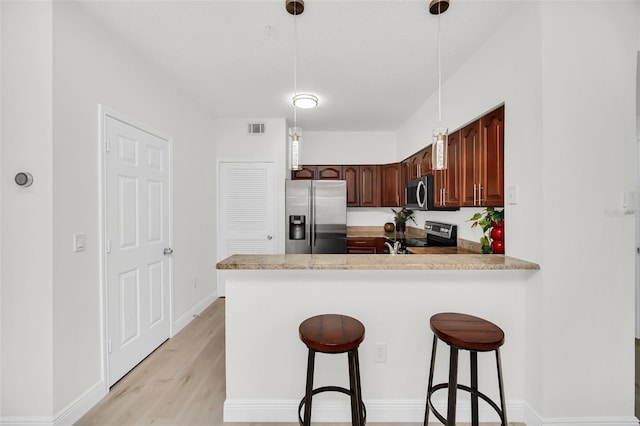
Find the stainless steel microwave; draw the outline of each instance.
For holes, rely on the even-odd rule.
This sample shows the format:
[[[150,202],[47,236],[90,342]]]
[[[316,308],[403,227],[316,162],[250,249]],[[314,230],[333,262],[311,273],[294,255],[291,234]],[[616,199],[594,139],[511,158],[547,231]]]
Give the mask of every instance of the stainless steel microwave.
[[[408,181],[405,187],[405,198],[406,202],[405,204],[407,208],[415,210],[427,210],[427,175],[425,177]]]
[[[448,211],[459,210],[459,207],[443,207],[435,206],[434,189],[434,175],[428,175],[420,178],[408,181],[405,187],[405,193],[406,207],[413,210],[435,210]]]

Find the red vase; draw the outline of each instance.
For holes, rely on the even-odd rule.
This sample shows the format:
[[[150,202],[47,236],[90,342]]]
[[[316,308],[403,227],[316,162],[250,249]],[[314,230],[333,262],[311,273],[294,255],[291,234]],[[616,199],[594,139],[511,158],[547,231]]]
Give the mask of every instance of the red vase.
[[[492,248],[492,252],[495,254],[504,254],[504,241],[494,240],[491,245]]]

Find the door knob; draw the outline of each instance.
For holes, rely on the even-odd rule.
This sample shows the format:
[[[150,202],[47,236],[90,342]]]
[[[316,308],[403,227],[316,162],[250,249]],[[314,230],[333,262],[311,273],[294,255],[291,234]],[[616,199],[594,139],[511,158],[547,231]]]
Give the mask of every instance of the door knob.
[[[171,255],[173,253],[173,249],[171,248],[164,248],[163,253],[165,255]]]
[[[272,235],[268,235],[267,238],[268,240],[272,240],[273,236],[272,238]]]

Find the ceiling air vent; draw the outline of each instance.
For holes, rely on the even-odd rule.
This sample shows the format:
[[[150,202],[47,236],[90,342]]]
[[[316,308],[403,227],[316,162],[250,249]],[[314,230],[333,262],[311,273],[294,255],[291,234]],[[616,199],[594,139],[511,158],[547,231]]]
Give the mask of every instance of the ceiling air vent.
[[[249,123],[248,126],[248,133],[251,134],[263,134],[265,130],[265,124],[263,123]]]

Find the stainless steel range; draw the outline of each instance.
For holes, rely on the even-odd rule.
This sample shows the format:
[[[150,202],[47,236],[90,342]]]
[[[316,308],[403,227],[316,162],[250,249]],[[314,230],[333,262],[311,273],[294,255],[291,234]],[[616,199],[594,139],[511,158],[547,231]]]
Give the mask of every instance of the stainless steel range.
[[[426,234],[426,238],[396,238],[387,240],[391,243],[399,241],[403,250],[407,247],[427,247],[431,246],[436,247],[453,247],[457,246],[457,225],[443,223],[441,222],[425,221],[424,227]]]

